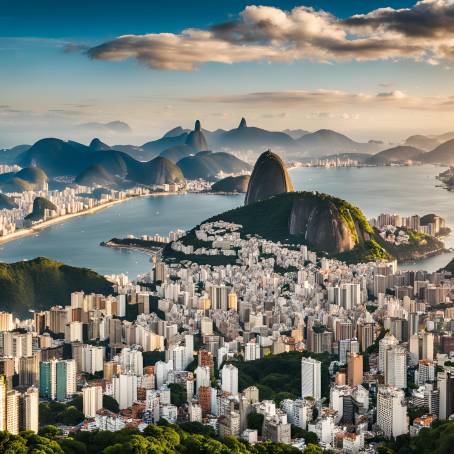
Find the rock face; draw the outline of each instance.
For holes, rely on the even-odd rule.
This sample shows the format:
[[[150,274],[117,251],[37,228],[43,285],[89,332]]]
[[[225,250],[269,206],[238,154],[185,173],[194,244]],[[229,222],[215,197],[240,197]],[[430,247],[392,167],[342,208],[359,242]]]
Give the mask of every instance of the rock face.
[[[194,131],[190,132],[186,139],[186,145],[187,145],[197,152],[204,151],[208,150],[207,142],[203,133],[201,130],[201,124],[198,119],[195,123]]]
[[[277,194],[289,192],[293,192],[294,190],[290,177],[284,163],[280,157],[268,150],[260,155],[254,167],[249,183],[247,193],[245,199],[245,206],[262,200],[267,199]]]
[[[371,239],[370,234],[363,229],[356,218],[349,208],[335,199],[324,198],[319,195],[308,193],[303,193],[295,197],[289,221],[289,233],[292,235],[303,235],[306,242],[315,248],[326,251],[331,254],[336,254],[351,251],[357,244],[361,244]]]
[[[56,211],[57,207],[51,202],[47,199],[42,197],[35,197],[33,204],[33,211],[23,219],[27,220],[36,221],[44,218],[45,212],[46,209]]]

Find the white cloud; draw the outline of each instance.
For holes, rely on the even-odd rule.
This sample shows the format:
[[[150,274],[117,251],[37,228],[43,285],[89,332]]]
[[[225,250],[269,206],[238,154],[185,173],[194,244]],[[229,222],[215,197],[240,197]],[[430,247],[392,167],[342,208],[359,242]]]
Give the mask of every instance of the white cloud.
[[[132,58],[154,69],[192,71],[201,64],[213,62],[226,64],[261,61],[278,62],[289,62],[301,59],[308,59],[325,62],[352,60],[359,61],[404,58],[423,60],[431,64],[437,63],[441,60],[454,60],[454,3],[450,0],[422,0],[412,7],[403,9],[383,8],[342,20],[327,12],[304,6],[285,11],[275,7],[250,5],[246,7],[236,20],[215,25],[208,29],[189,28],[179,34],[169,33],[159,33],[140,35],[125,35],[86,50],[87,55],[94,59],[120,61]],[[70,50],[77,49],[77,45],[73,45]]]

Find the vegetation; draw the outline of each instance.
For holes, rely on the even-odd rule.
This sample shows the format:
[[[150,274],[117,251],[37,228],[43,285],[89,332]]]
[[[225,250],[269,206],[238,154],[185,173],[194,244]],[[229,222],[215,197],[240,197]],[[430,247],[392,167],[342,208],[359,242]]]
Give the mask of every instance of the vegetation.
[[[77,425],[84,420],[84,416],[82,412],[82,396],[76,396],[73,400],[68,403],[63,403],[51,401],[52,402],[42,402],[39,406],[39,420],[42,427],[55,424],[63,424],[71,426]]]
[[[45,210],[57,211],[57,207],[51,202],[47,199],[42,197],[35,197],[33,204],[33,209],[31,213],[27,215],[24,219],[32,221],[38,221],[43,219],[45,215]]]
[[[351,263],[389,259],[390,256],[382,245],[377,242],[377,236],[368,223],[361,210],[345,201],[326,194],[314,194],[306,192],[280,194],[269,199],[231,210],[215,216],[204,222],[211,222],[219,220],[236,223],[242,225],[241,236],[254,235],[285,244],[307,244],[314,252],[324,253],[306,242],[304,234],[294,235],[289,234],[289,222],[295,200],[301,197],[317,198],[316,203],[322,207],[329,204],[334,204],[339,211],[341,220],[347,225],[357,245],[352,251],[334,255],[335,258]],[[165,247],[164,252],[165,257],[172,258],[179,260],[190,259],[201,264],[200,256],[189,257],[172,251],[170,247]],[[206,263],[211,264],[211,260],[218,260],[223,262],[218,264],[226,264],[233,259],[228,257],[218,256],[208,256]],[[184,244],[192,244],[191,239],[196,228],[191,231],[182,240]],[[371,239],[367,241],[359,241],[357,228],[365,236],[369,235]]]
[[[39,257],[35,259],[10,264],[0,263],[0,310],[12,312],[19,316],[27,315],[29,309],[38,310],[45,310],[55,305],[66,304],[69,300],[71,292],[82,291],[92,293],[109,294],[113,293],[112,285],[102,276],[88,269],[72,267],[43,257]]]
[[[305,351],[302,352],[294,351],[276,355],[272,355],[253,361],[237,361],[234,363],[238,370],[238,384],[241,391],[250,386],[256,386],[259,390],[261,400],[268,399],[274,400],[278,403],[284,399],[289,398],[295,399],[301,397],[301,359],[304,357],[311,357],[321,361],[322,396],[329,399],[329,389],[330,377],[328,368],[333,356],[327,353],[317,354]]]
[[[138,453],[170,454],[174,453],[187,454],[229,454],[233,452],[240,454],[296,454],[300,452],[291,446],[269,442],[258,443],[253,446],[244,441],[230,437],[223,439],[214,437],[208,429],[206,433],[188,432],[177,426],[165,424],[166,425],[149,425],[142,434],[136,429],[127,428],[116,432],[101,431],[97,432],[80,432],[64,437],[60,435],[55,427],[49,426],[38,435],[28,432],[22,432],[18,435],[12,435],[6,432],[0,432],[0,442],[1,452],[11,454],[15,453],[22,454],[30,453],[63,454],[129,454]],[[196,430],[196,425],[192,424],[185,426]]]
[[[399,229],[406,232],[409,236],[409,243],[397,246],[390,242],[388,242],[377,235],[377,241],[381,247],[386,248],[387,251],[400,262],[412,261],[421,259],[444,252],[444,243],[436,238],[410,229],[401,228]]]
[[[438,421],[433,422],[432,428],[428,428],[422,429],[416,437],[411,437],[408,435],[399,436],[393,441],[387,441],[381,448],[381,453],[392,454],[431,454],[435,453],[440,454],[450,454],[453,452],[454,436],[454,421]]]

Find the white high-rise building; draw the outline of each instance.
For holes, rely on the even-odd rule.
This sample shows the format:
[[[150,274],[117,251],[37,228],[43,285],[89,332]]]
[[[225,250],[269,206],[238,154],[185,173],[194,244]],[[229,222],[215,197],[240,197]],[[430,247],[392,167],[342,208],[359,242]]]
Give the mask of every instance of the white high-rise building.
[[[34,387],[29,387],[26,392],[21,395],[20,423],[20,430],[29,430],[38,433],[39,429],[39,390]]]
[[[20,393],[16,390],[11,390],[7,392],[7,413],[6,430],[10,433],[14,435],[18,434],[20,430],[19,426],[20,402]]]
[[[171,357],[173,364],[173,370],[180,371],[184,370],[186,366],[186,350],[184,346],[177,346],[171,349]]]
[[[103,407],[103,394],[101,386],[87,386],[82,389],[83,397],[83,412],[85,417],[89,418],[93,418],[96,416],[96,412]]]
[[[143,356],[141,351],[136,349],[125,347],[127,348],[123,348],[119,356],[119,362],[123,373],[130,373],[139,376],[143,376]]]
[[[233,395],[238,395],[238,370],[233,364],[227,364],[222,367],[221,373],[222,391],[227,392]]]
[[[118,403],[120,409],[124,409],[130,407],[137,399],[137,376],[132,374],[122,374],[113,377],[112,381],[114,393],[114,396]]]
[[[260,359],[260,346],[258,343],[254,342],[250,341],[252,342],[247,342],[245,345],[245,361],[253,361],[257,359]]]
[[[167,362],[159,361],[155,364],[154,375],[155,373],[156,383],[156,388],[159,388],[158,389],[163,385],[167,383],[167,379],[169,371],[173,369],[173,366],[172,361]]]
[[[408,424],[407,407],[405,401],[405,395],[403,390],[392,387],[380,386],[378,390],[377,401],[377,424],[384,433],[387,438],[394,437],[408,433]]]
[[[189,402],[188,407],[188,411],[189,421],[192,422],[202,422],[202,409],[199,403],[195,402]]]
[[[69,343],[72,342],[82,342],[83,340],[83,325],[81,322],[77,321],[73,321],[65,325],[65,341]]]
[[[387,349],[393,346],[398,345],[398,341],[397,338],[390,334],[386,334],[379,342],[379,372],[383,373],[385,372],[386,362],[386,357],[385,359],[386,351]]]
[[[9,331],[1,333],[3,337],[3,356],[11,356],[17,358],[24,357],[28,357],[32,356],[33,352],[32,343],[32,333],[22,333]]]
[[[85,345],[82,347],[81,358],[81,370],[92,375],[99,371],[103,371],[104,358],[105,354],[104,355],[105,348],[102,346]]]
[[[10,331],[14,329],[13,318],[12,313],[6,312],[0,312],[0,332]]]
[[[320,400],[321,396],[321,362],[316,360],[312,358],[302,358],[301,369],[301,380],[302,384],[301,395],[303,398],[308,396],[312,397],[316,400]]]
[[[434,357],[434,336],[432,333],[428,332],[424,332],[423,334],[422,343],[422,359],[426,359],[432,361],[433,361]]]
[[[211,372],[209,367],[207,366],[199,366],[195,369],[196,381],[196,393],[198,393],[199,387],[210,387],[211,381]]]
[[[194,350],[194,336],[191,334],[186,334],[185,337],[185,367],[190,364],[193,360]]]
[[[385,350],[385,385],[394,386],[398,388],[405,389],[407,386],[407,350],[401,346],[397,345]]]

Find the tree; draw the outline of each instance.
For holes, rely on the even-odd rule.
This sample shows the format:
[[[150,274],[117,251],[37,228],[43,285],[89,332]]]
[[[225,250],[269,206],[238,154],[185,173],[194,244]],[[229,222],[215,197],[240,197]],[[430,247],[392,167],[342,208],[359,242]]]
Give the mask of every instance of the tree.
[[[181,385],[176,383],[172,383],[168,385],[171,393],[171,403],[174,405],[178,407],[182,406],[187,400],[187,392],[185,388]]]
[[[319,445],[312,444],[308,444],[305,448],[303,452],[305,454],[323,454],[323,452]]]
[[[117,401],[112,397],[104,394],[103,397],[103,408],[104,408],[114,413],[118,413],[119,411],[119,405]]]
[[[248,415],[247,420],[247,427],[250,429],[257,430],[259,435],[261,435],[264,418],[264,415],[256,412],[253,412]]]

